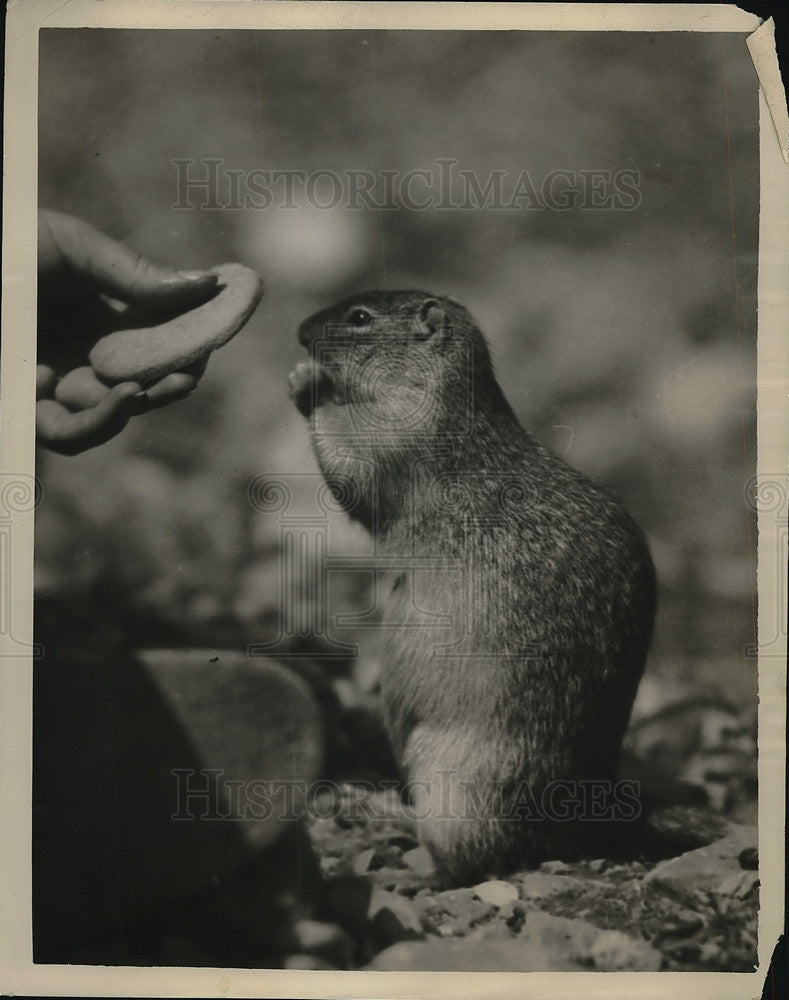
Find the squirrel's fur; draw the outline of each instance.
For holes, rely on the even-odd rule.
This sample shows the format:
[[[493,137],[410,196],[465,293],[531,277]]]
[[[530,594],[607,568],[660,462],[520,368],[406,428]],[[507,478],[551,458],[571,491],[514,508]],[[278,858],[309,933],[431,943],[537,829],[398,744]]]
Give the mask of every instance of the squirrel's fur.
[[[601,816],[591,817],[585,792],[615,780],[620,748],[651,636],[655,599],[654,569],[644,536],[626,511],[606,492],[540,445],[522,428],[496,382],[486,340],[467,311],[455,301],[418,291],[368,293],[316,314],[301,325],[298,339],[312,351],[292,376],[292,392],[300,410],[311,417],[315,449],[322,471],[344,506],[376,536],[378,556],[396,579],[383,600],[384,655],[381,682],[388,733],[410,784],[420,837],[449,881],[464,883],[570,851],[600,836]]]

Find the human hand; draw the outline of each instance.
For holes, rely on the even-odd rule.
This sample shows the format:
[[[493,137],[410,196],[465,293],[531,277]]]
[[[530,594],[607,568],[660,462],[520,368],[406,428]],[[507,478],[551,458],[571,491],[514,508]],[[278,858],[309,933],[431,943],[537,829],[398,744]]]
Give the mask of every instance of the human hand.
[[[208,299],[217,287],[217,274],[205,272],[183,272],[153,264],[77,217],[42,209],[39,214],[38,272],[39,281],[38,354],[36,376],[36,432],[38,442],[50,449],[70,456],[99,445],[119,433],[132,416],[184,397],[195,388],[206,362],[191,366],[187,371],[171,373],[145,389],[136,381],[99,389],[102,398],[92,406],[72,410],[53,396],[58,382],[64,375],[88,364],[88,354],[95,341],[109,332],[131,326],[139,316],[173,316]]]

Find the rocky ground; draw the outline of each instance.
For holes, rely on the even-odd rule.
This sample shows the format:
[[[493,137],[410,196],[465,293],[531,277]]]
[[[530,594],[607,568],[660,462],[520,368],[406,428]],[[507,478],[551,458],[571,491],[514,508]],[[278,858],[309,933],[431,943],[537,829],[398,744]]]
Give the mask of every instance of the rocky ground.
[[[579,860],[556,859],[478,884],[451,888],[441,885],[396,784],[374,693],[351,696],[347,686],[320,682],[320,675],[232,652],[199,649],[148,651],[131,660],[78,657],[37,673],[36,715],[40,742],[37,759],[37,940],[42,960],[84,964],[326,969],[517,971],[752,971],[756,963],[759,886],[756,819],[755,716],[716,699],[682,695],[663,704],[646,686],[625,746],[622,773],[639,780],[645,811],[613,848]],[[266,778],[295,781],[312,791],[286,821],[278,798],[266,822],[224,799],[233,785],[243,790]],[[173,796],[173,765],[189,769],[194,805],[228,821],[173,823],[173,809],[189,805]],[[201,768],[214,768],[224,779],[209,810]],[[104,716],[113,720],[112,752],[108,755]],[[82,774],[82,783],[64,782],[63,774]],[[62,713],[65,698],[72,697],[75,711]],[[106,789],[110,798],[96,800],[96,788]],[[331,734],[323,757],[321,732]],[[107,895],[105,882],[111,875],[115,891]]]
[[[284,963],[291,968],[368,968],[384,970],[509,971],[558,970],[642,971],[752,971],[756,964],[759,889],[756,816],[755,713],[738,711],[721,700],[682,691],[672,699],[663,684],[645,691],[628,737],[622,768],[640,778],[642,793],[653,802],[643,832],[643,849],[635,843],[626,858],[600,857],[571,862],[555,860],[470,887],[446,889],[439,884],[428,853],[418,845],[409,812],[394,789],[370,795],[368,785],[348,783],[316,800],[309,809],[308,832],[326,885],[325,924],[307,920],[296,924],[297,937],[303,935],[304,951],[291,954]],[[368,739],[368,752],[355,754],[357,772],[375,771],[374,738]],[[352,740],[360,743],[360,727],[352,726]]]
[[[296,925],[310,951],[288,957],[287,968],[369,968],[383,970],[482,971],[585,970],[615,971],[752,971],[755,964],[758,904],[757,831],[753,826],[722,821],[712,843],[657,862],[639,860],[617,863],[601,858],[572,863],[549,861],[535,870],[518,871],[505,880],[492,880],[462,889],[440,889],[428,853],[416,844],[410,820],[396,795],[380,793],[354,808],[354,788],[347,786],[341,811],[333,803],[332,816],[312,818],[309,833],[328,885],[334,917],[352,931],[310,921]],[[699,819],[692,810],[674,810],[673,820],[689,828]]]

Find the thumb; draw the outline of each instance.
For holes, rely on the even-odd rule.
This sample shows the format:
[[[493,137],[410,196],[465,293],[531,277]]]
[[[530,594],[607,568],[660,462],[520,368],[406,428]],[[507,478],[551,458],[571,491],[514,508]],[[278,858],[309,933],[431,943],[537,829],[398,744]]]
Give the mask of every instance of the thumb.
[[[63,265],[88,278],[98,291],[127,302],[153,307],[184,307],[204,301],[217,286],[218,276],[211,271],[182,271],[158,265],[135,253],[123,244],[109,237],[82,219],[50,210],[40,212],[40,245],[52,247]]]

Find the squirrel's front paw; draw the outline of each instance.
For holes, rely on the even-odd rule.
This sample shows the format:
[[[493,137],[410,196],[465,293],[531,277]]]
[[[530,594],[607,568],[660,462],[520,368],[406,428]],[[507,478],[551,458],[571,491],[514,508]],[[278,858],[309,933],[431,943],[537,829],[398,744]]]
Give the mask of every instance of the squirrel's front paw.
[[[300,360],[289,375],[289,387],[290,395],[300,412],[305,416],[310,416],[313,411],[331,391],[331,382],[323,367],[311,358]]]

